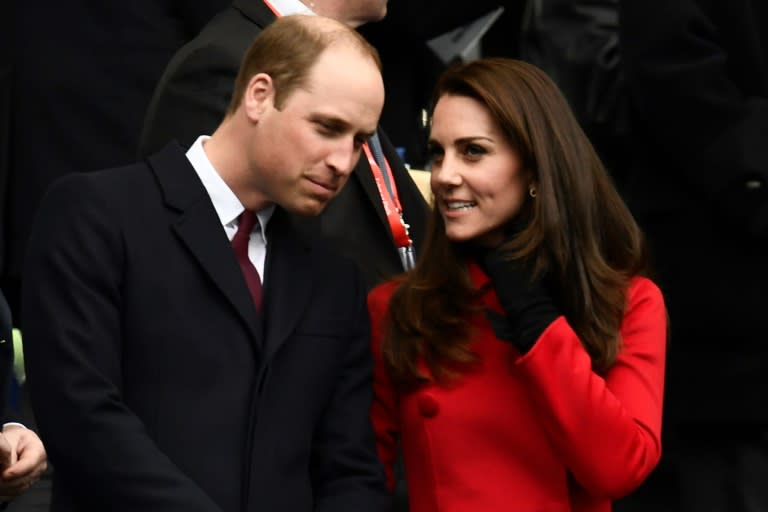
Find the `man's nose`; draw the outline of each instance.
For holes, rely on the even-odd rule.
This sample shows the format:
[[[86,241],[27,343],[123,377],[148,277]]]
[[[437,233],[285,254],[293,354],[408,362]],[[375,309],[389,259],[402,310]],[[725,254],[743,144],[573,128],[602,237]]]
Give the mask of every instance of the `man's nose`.
[[[348,175],[352,172],[360,157],[361,150],[355,143],[354,139],[350,140],[345,139],[335,146],[329,154],[326,160],[327,165],[333,169],[335,173],[342,175]]]

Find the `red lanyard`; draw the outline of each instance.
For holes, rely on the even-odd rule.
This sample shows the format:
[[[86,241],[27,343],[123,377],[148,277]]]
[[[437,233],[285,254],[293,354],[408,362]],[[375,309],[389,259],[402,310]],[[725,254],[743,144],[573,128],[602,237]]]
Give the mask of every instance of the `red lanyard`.
[[[277,18],[281,17],[281,15],[275,7],[267,0],[263,0],[263,2],[270,8]]]
[[[402,217],[402,209],[396,189],[394,185],[394,179],[388,161],[384,161],[389,182],[393,185],[391,195],[384,183],[384,178],[383,171],[377,163],[371,152],[367,142],[362,145],[369,164],[381,198],[387,219],[397,247],[401,248],[410,246],[412,242],[408,235],[406,227]]]

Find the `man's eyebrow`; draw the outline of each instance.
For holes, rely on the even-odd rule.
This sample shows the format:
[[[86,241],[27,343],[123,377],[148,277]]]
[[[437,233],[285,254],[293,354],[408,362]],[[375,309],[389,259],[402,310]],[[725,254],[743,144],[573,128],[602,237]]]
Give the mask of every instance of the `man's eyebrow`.
[[[310,121],[317,122],[322,122],[331,125],[332,128],[342,130],[351,128],[351,124],[343,119],[332,115],[318,114],[316,113],[309,116]],[[372,131],[361,131],[356,134],[367,139],[374,135],[375,129]]]
[[[309,115],[309,119],[313,121],[321,122],[332,125],[335,127],[344,128],[351,126],[346,120],[333,115],[314,113]]]

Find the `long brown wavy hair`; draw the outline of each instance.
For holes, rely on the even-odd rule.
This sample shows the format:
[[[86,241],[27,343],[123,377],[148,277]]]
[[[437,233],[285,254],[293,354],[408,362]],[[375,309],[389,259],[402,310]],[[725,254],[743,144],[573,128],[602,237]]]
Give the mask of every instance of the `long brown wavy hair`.
[[[448,68],[440,78],[433,93],[433,107],[444,94],[471,97],[486,106],[536,184],[536,199],[528,198],[514,224],[526,226],[506,247],[512,258],[520,258],[545,280],[560,311],[564,314],[590,356],[595,370],[601,373],[614,363],[621,344],[619,329],[626,306],[626,296],[630,278],[646,273],[647,253],[642,233],[614,186],[603,165],[556,85],[541,70],[525,62],[491,57]],[[402,385],[413,385],[426,380],[444,381],[476,358],[468,346],[471,336],[467,317],[479,310],[478,295],[470,280],[465,259],[472,243],[454,243],[447,238],[442,217],[436,207],[431,215],[427,239],[414,270],[403,277],[391,299],[382,353],[394,380]],[[426,364],[429,372],[419,370],[419,360]]]

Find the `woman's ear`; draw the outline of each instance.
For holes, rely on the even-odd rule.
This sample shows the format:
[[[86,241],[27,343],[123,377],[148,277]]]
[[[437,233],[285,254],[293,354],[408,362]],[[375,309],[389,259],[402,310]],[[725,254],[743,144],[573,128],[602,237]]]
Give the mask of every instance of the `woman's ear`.
[[[274,84],[271,77],[265,73],[258,73],[250,79],[244,93],[242,104],[246,115],[251,121],[256,122],[260,119],[264,112],[274,104]]]

